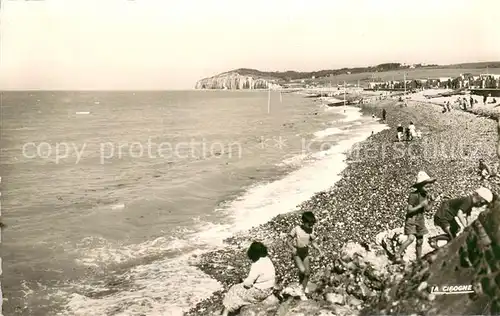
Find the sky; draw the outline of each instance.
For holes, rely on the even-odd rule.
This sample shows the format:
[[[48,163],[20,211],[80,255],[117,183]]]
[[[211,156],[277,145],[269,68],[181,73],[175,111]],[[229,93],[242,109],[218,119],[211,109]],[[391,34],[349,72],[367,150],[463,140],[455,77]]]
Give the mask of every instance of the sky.
[[[453,63],[500,60],[500,43],[497,32],[500,27],[500,1],[496,0],[432,0],[406,1],[346,0],[342,1],[296,0],[95,0],[3,0],[0,6],[0,90],[23,89],[58,90],[191,89],[198,79],[239,68],[253,68],[265,71],[309,71],[357,66],[369,66],[387,62],[449,64]]]

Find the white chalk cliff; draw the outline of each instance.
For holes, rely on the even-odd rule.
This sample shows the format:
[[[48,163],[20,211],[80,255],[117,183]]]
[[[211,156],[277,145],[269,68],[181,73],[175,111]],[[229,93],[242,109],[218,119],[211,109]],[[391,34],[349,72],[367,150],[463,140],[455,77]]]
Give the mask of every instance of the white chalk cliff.
[[[242,75],[236,72],[227,72],[211,77],[202,79],[196,82],[195,89],[223,89],[234,90],[269,89],[277,89],[281,87],[281,86],[269,80],[262,78],[256,78],[249,76]]]

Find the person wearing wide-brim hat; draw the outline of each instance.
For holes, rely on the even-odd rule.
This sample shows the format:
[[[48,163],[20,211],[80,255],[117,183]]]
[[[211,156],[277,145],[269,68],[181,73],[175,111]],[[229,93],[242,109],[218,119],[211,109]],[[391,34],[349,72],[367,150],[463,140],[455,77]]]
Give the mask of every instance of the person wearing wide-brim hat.
[[[431,184],[435,182],[436,180],[435,178],[431,178],[425,171],[420,171],[417,175],[415,182],[412,186],[413,187],[420,187],[427,184]]]
[[[408,236],[407,240],[401,245],[400,249],[396,252],[395,257],[396,261],[402,262],[402,256],[408,246],[412,244],[416,239],[416,256],[418,261],[421,258],[423,241],[423,236],[428,233],[425,223],[424,212],[429,209],[428,193],[426,190],[426,185],[433,183],[437,180],[432,178],[424,171],[420,171],[417,175],[416,179],[412,186],[413,190],[409,196],[405,219],[404,234]]]
[[[457,237],[458,234],[465,229],[468,225],[467,219],[471,214],[473,207],[480,207],[486,205],[491,205],[497,197],[490,189],[483,187],[477,189],[466,197],[460,197],[443,201],[440,207],[434,216],[434,224],[442,229],[446,233],[429,239],[429,243],[433,248],[437,248],[437,241],[442,240],[451,240]]]

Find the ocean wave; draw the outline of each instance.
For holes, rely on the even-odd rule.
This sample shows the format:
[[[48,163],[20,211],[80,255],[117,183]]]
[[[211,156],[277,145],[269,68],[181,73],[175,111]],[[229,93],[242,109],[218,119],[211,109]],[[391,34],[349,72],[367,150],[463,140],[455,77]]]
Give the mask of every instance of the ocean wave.
[[[378,132],[388,127],[374,122],[367,124],[353,132],[348,139],[341,140],[329,149],[308,155],[302,154],[287,159],[289,163],[303,163],[302,167],[275,181],[253,185],[240,197],[223,205],[218,211],[224,213],[229,220],[228,224],[218,224],[198,220],[197,227],[177,233],[176,236],[162,237],[136,245],[117,247],[100,238],[90,238],[82,242],[80,265],[99,265],[105,262],[121,263],[149,256],[160,256],[161,259],[145,264],[138,265],[117,277],[127,281],[127,286],[110,291],[105,285],[95,286],[93,292],[97,290],[105,294],[96,296],[85,294],[92,291],[82,288],[83,284],[73,284],[73,290],[68,290],[66,294],[69,299],[64,311],[61,315],[171,315],[175,316],[180,315],[199,301],[207,297],[220,288],[220,284],[189,264],[191,257],[224,246],[223,240],[238,233],[267,222],[277,215],[294,211],[302,203],[317,193],[332,187],[340,178],[340,173],[346,167],[345,154],[352,145],[365,139],[373,132]],[[183,256],[171,257],[161,256],[176,249]]]
[[[223,246],[223,239],[232,235],[231,225],[221,225],[198,220],[197,227],[177,234],[185,238],[171,236],[158,238],[138,244],[134,244],[120,247],[109,242],[102,238],[94,237],[84,239],[79,246],[81,258],[77,263],[87,266],[101,267],[104,265],[121,264],[149,257],[157,257],[161,258],[147,264],[140,264],[120,275],[113,275],[114,284],[123,284],[123,286],[110,286],[106,284],[106,280],[89,284],[88,280],[84,283],[75,282],[69,285],[66,290],[62,290],[57,294],[59,298],[66,298],[67,302],[60,316],[121,315],[163,315],[180,316],[192,306],[221,288],[220,284],[190,264],[192,259],[206,252]]]
[[[358,120],[362,117],[361,109],[358,108],[348,107],[345,112],[346,113],[342,113],[345,115],[345,118],[344,118],[339,121],[346,122],[352,122]]]
[[[124,288],[113,288],[109,286],[96,284],[90,287],[79,284],[72,284],[74,289],[64,310],[57,315],[64,316],[116,315],[125,316],[140,315],[163,316],[180,316],[193,305],[221,288],[220,284],[189,264],[187,256],[172,260],[167,258],[148,264],[138,266],[117,277],[118,280],[122,280],[129,284]]]
[[[299,154],[297,155],[293,155],[292,157],[284,159],[282,162],[277,165],[278,167],[293,166],[299,166],[310,156],[306,154]]]
[[[88,237],[83,239],[77,246],[80,257],[76,260],[78,264],[91,267],[95,267],[125,263],[136,259],[161,255],[170,252],[184,249],[189,245],[189,241],[178,237],[171,236],[167,237],[159,237],[153,240],[147,241],[143,243],[124,246],[118,246],[101,237]]]
[[[332,128],[327,128],[323,130],[315,132],[314,135],[315,137],[319,138],[323,138],[325,137],[343,133],[344,131],[344,130],[334,127],[330,127]]]
[[[246,230],[268,221],[277,215],[296,210],[297,206],[311,197],[316,193],[330,188],[338,179],[340,173],[345,167],[345,154],[354,144],[367,138],[373,132],[378,132],[388,127],[377,123],[367,125],[353,134],[350,138],[340,141],[329,149],[311,154],[314,161],[305,163],[301,168],[293,171],[283,178],[273,182],[254,186],[247,190],[245,194],[231,203],[227,210],[228,216],[232,217],[236,230]]]

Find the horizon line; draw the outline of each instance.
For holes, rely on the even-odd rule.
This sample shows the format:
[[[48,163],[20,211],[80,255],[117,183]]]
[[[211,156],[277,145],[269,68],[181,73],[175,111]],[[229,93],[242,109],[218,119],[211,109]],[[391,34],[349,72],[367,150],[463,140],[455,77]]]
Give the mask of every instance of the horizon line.
[[[169,92],[176,91],[180,92],[189,91],[216,91],[239,92],[254,92],[252,91],[261,92],[266,92],[271,89],[266,88],[258,89],[205,89],[187,88],[185,89],[51,89],[47,90],[43,89],[18,89],[4,90],[0,90],[0,93],[7,92],[164,92],[168,91]],[[293,89],[298,89],[297,87]]]
[[[191,88],[177,89],[164,89],[166,88],[160,89],[39,89],[37,88],[29,89],[23,88],[25,89],[0,89],[0,93],[7,92],[119,92],[123,91],[142,92],[151,92],[174,91],[181,91],[202,90],[200,89]]]

